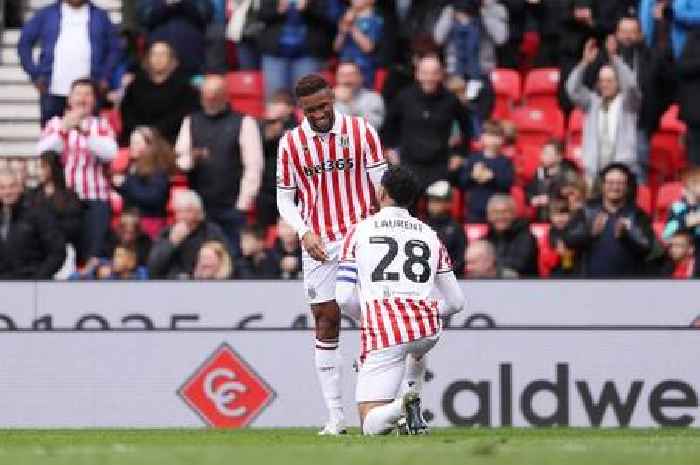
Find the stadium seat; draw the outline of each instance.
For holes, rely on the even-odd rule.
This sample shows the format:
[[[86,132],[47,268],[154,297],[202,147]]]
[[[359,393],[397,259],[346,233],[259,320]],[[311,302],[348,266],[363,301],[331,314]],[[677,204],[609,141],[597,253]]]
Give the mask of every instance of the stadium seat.
[[[104,118],[106,118],[115,133],[117,137],[121,134],[123,128],[121,115],[118,107],[114,107],[116,108],[102,110],[100,113]]]
[[[650,177],[654,183],[659,184],[668,181],[676,180],[678,173],[686,166],[685,151],[681,142],[686,131],[686,125],[678,119],[678,105],[673,105],[669,109],[662,117],[658,131],[651,137],[650,170]]]
[[[576,108],[571,113],[569,117],[567,130],[566,137],[566,141],[567,145],[578,146],[582,146],[582,136],[584,116],[583,112],[580,109]]]
[[[552,250],[549,244],[549,235],[550,223],[530,223],[530,231],[535,237],[537,241],[539,253],[538,254],[538,269],[540,276],[545,277],[549,275],[550,271],[549,261],[551,261]]]
[[[467,242],[470,243],[484,238],[488,233],[488,225],[484,223],[466,223],[465,226],[465,234],[467,238]]]
[[[176,174],[172,176],[171,175],[170,181],[171,187],[180,187],[187,188],[189,184],[188,185],[188,180],[186,175],[182,174]]]
[[[658,240],[664,242],[663,236],[663,232],[666,226],[665,222],[659,221],[655,221],[653,224],[653,229]]]
[[[533,179],[540,161],[541,153],[541,145],[526,145],[519,148],[517,155],[512,158],[516,176],[516,183],[520,185],[526,185]]]
[[[667,182],[661,186],[658,192],[656,202],[656,210],[655,221],[666,221],[670,207],[673,203],[681,198],[683,190],[683,186],[681,182]]]
[[[335,79],[336,81],[335,73],[330,69],[324,69],[319,72],[319,73],[332,87],[335,86]]]
[[[516,205],[516,212],[519,217],[529,218],[531,217],[530,213],[531,213],[526,201],[526,196],[523,188],[519,185],[515,185],[511,187],[510,193],[514,200]]]
[[[464,213],[465,197],[464,192],[460,189],[454,188],[452,189],[451,210],[451,215],[453,219],[459,223],[462,223],[464,220]]]
[[[524,86],[523,97],[524,104],[530,107],[537,108],[547,111],[559,111],[558,90],[560,75],[559,70],[555,68],[542,68],[540,69],[534,69],[529,72],[526,77]]]
[[[388,75],[388,70],[384,68],[380,68],[375,71],[374,88],[375,91],[381,94],[382,90],[383,90],[384,84]]]
[[[238,111],[256,118],[263,118],[265,106],[264,99],[264,84],[262,72],[256,71],[234,71],[227,74],[229,93],[229,100],[232,107]]]
[[[129,150],[130,149],[126,148],[119,149],[115,158],[110,165],[110,170],[113,174],[116,173],[121,173],[127,170],[129,162]]]
[[[114,228],[119,222],[119,217],[123,209],[123,199],[116,191],[112,190],[110,192],[110,197],[111,217],[111,224]]]
[[[277,225],[272,225],[267,228],[266,232],[265,241],[265,247],[268,249],[272,249],[275,245],[278,236],[278,232]]]
[[[500,68],[492,71],[490,76],[495,96],[495,100],[492,118],[497,119],[509,119],[514,105],[521,99],[521,78],[519,73],[513,70]]]
[[[550,138],[554,137],[562,139],[564,135],[564,118],[562,112],[558,109],[551,111],[544,111],[536,107],[523,106],[515,110],[512,115],[512,119],[517,128],[518,146],[531,144],[541,146]]]
[[[648,186],[644,185],[639,185],[637,191],[637,205],[646,213],[651,216],[653,213],[652,197],[651,192]]]

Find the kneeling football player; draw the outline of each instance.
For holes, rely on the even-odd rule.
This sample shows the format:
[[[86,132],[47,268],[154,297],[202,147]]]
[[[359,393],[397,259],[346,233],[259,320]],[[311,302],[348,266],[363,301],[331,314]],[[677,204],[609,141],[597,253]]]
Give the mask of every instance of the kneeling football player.
[[[385,434],[393,430],[404,417],[409,435],[427,432],[420,405],[420,384],[425,368],[425,355],[437,344],[441,329],[440,317],[462,311],[464,298],[451,267],[450,257],[433,229],[410,214],[408,210],[418,195],[418,185],[412,174],[403,167],[390,167],[383,175],[377,194],[381,209],[377,214],[362,221],[350,230],[344,241],[336,282],[336,299],[342,311],[351,315],[358,315],[360,320],[361,352],[356,394],[363,433],[367,435]],[[441,301],[430,297],[434,288],[440,292]]]

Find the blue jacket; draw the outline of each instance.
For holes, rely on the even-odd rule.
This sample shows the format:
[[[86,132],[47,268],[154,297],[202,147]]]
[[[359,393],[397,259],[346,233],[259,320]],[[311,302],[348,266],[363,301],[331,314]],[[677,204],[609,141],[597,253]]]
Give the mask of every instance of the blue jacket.
[[[671,39],[674,55],[677,59],[683,50],[687,37],[688,30],[700,26],[700,0],[672,0],[672,9],[673,13],[672,18]],[[653,10],[656,0],[640,0],[639,16],[640,22],[647,45],[653,46],[655,22],[653,16]]]
[[[61,0],[40,10],[27,22],[22,30],[18,46],[18,52],[23,69],[35,82],[40,78],[45,79],[46,84],[50,83],[54,57],[54,49],[59,36],[61,20]],[[88,24],[91,47],[91,78],[97,82],[104,80],[110,81],[115,66],[120,56],[120,46],[118,34],[112,24],[106,11],[89,2],[89,20]],[[41,48],[39,62],[35,63],[32,56],[32,48],[38,42]]]

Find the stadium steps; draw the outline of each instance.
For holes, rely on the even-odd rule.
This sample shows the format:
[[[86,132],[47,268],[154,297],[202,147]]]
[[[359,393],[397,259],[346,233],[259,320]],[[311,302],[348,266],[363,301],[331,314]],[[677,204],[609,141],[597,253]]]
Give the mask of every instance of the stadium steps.
[[[0,46],[0,157],[32,157],[36,155],[35,147],[39,131],[39,119],[38,94],[20,66],[16,48],[20,33],[20,29],[7,29],[0,34],[1,41]],[[107,10],[113,23],[121,24],[121,0],[92,0],[95,4]],[[40,9],[54,2],[56,0],[28,0],[24,18],[29,19]],[[38,56],[38,49],[34,49],[35,55]]]

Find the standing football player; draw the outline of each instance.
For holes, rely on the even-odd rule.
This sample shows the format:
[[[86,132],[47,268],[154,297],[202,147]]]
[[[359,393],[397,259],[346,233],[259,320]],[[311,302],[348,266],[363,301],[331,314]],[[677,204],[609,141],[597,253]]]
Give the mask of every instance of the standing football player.
[[[440,317],[462,311],[464,297],[452,270],[449,256],[434,230],[409,214],[408,208],[418,196],[418,184],[412,174],[404,168],[392,166],[384,173],[378,193],[381,211],[351,229],[344,242],[337,280],[336,297],[342,311],[351,314],[361,313],[361,352],[356,394],[363,433],[367,435],[385,434],[395,428],[399,420],[404,417],[409,435],[427,432],[420,405],[420,385],[425,369],[425,354],[437,343],[441,329]],[[430,297],[434,288],[442,295],[441,301]]]
[[[335,281],[343,238],[350,228],[376,211],[377,201],[374,185],[378,185],[386,166],[377,132],[363,118],[344,116],[334,111],[334,94],[328,82],[318,75],[312,74],[301,78],[295,88],[296,99],[304,114],[304,120],[298,127],[287,132],[280,140],[277,165],[277,204],[281,218],[298,232],[304,249],[302,263],[306,296],[315,320],[315,362],[322,391],[329,414],[329,420],[319,434],[336,435],[346,433],[341,394],[341,360],[338,348],[340,324],[340,310],[335,300]]]

